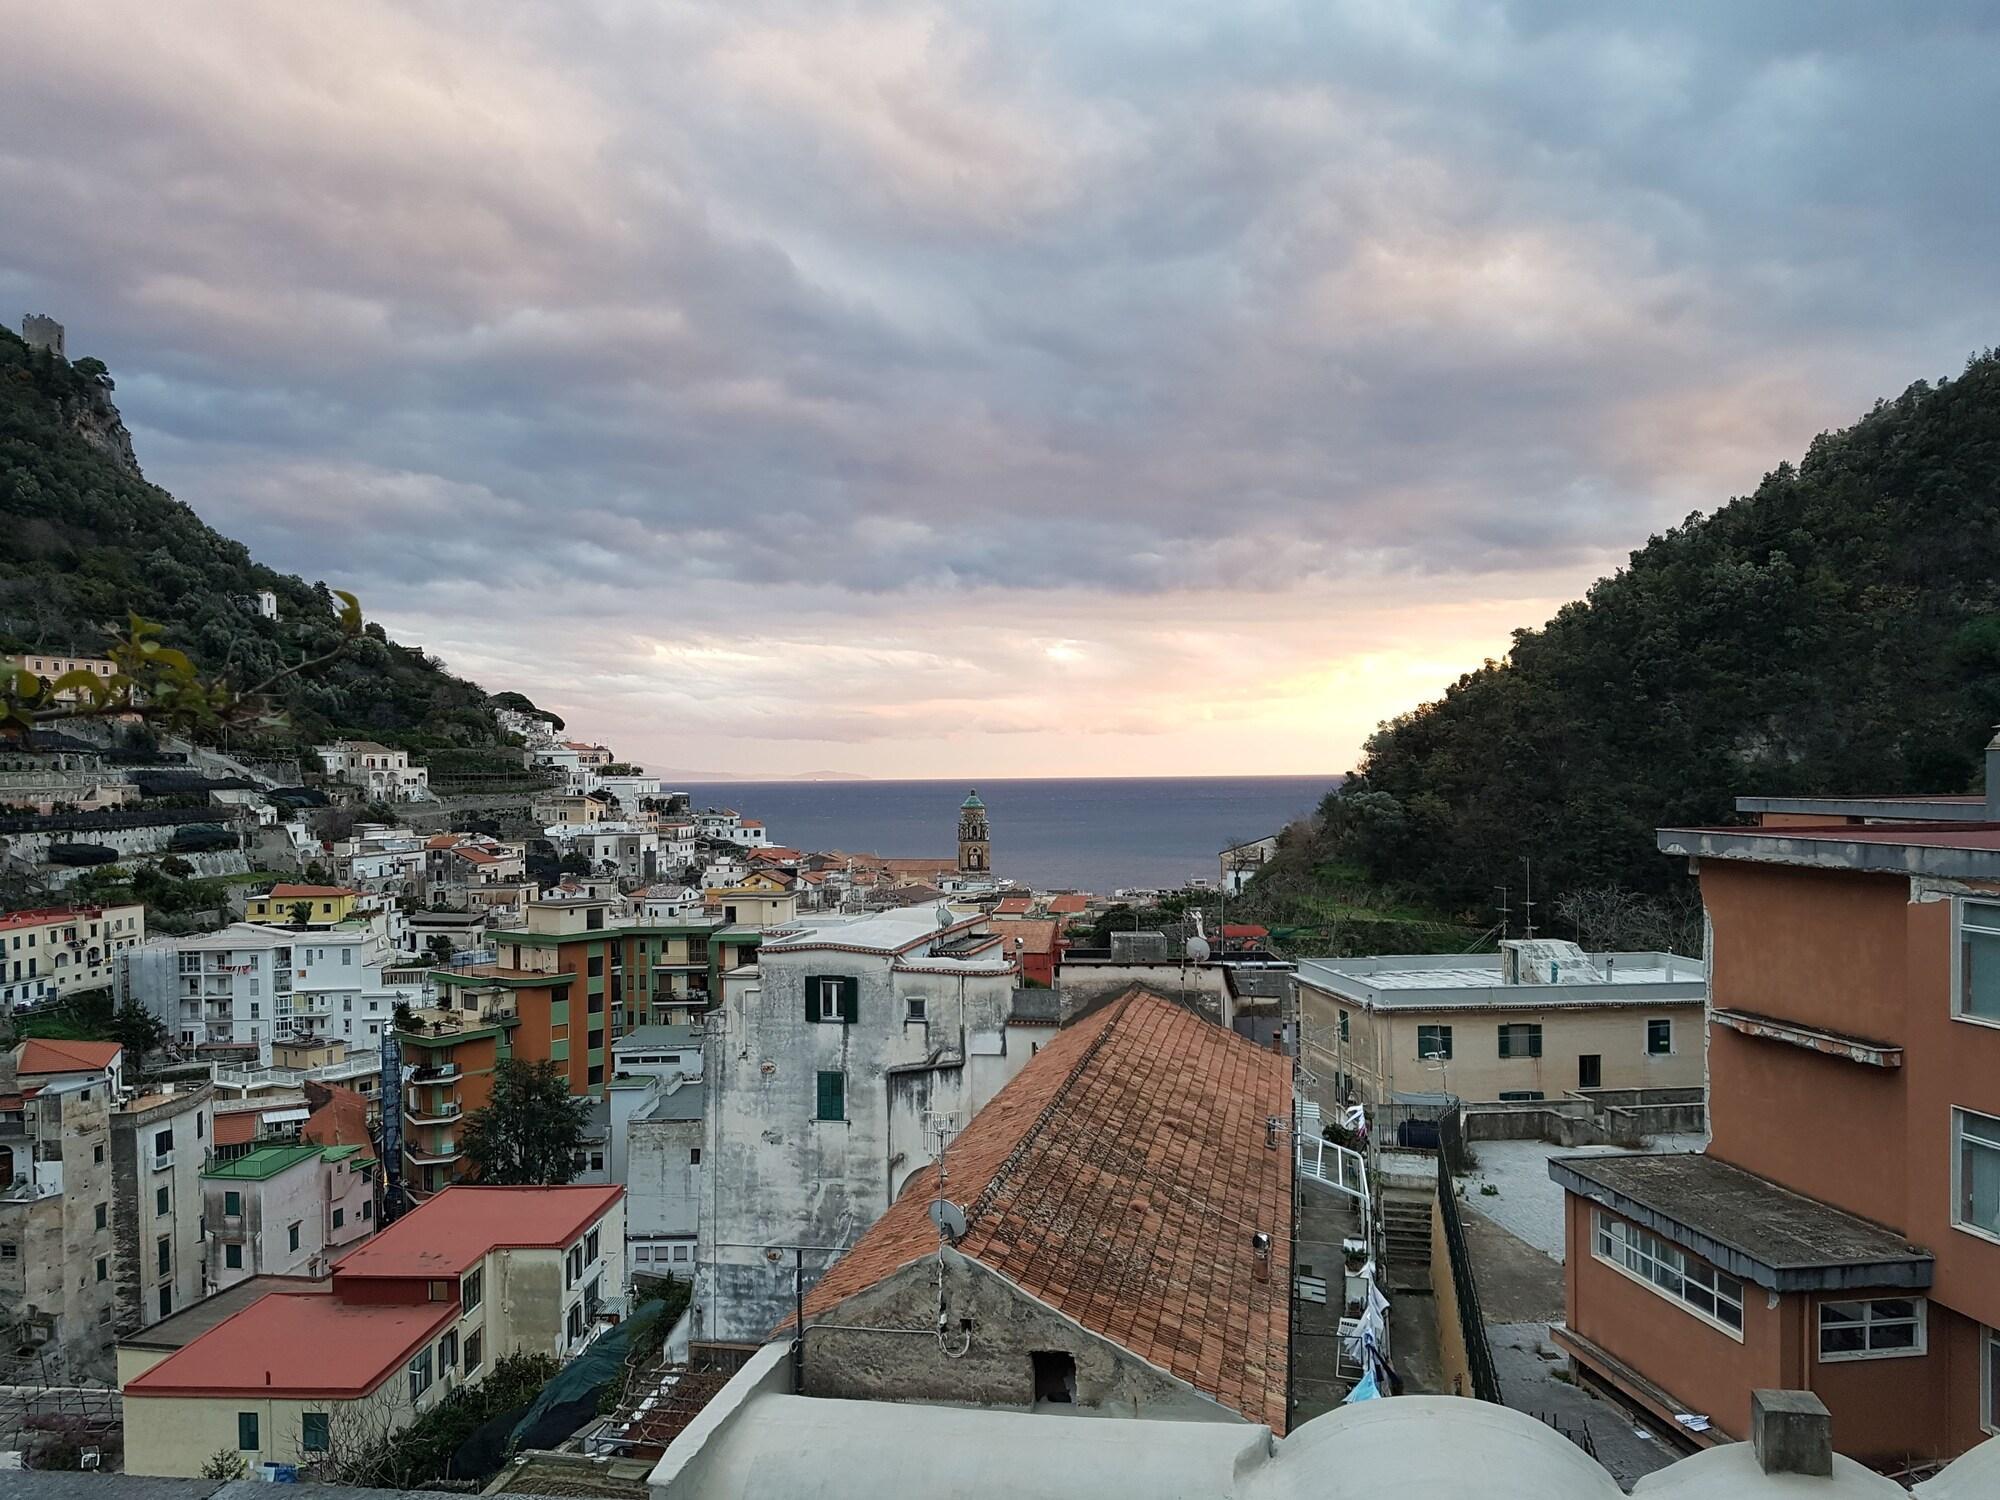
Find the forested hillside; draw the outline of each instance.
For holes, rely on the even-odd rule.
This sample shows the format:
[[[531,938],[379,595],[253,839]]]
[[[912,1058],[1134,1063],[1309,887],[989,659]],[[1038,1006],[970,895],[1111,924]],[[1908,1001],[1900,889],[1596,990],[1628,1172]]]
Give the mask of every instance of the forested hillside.
[[[1975,356],[1960,379],[1915,385],[1844,431],[1818,437],[1799,464],[1782,463],[1754,492],[1658,536],[1541,629],[1517,631],[1509,657],[1464,676],[1441,697],[1381,727],[1362,760],[1274,876],[1296,881],[1302,870],[1331,861],[1413,902],[1487,919],[1503,881],[1519,896],[1524,858],[1533,857],[1537,898],[1590,889],[1664,893],[1683,881],[1679,864],[1654,852],[1657,826],[1732,820],[1736,794],[1959,792],[1979,787],[1979,751],[2000,719],[2000,355]]]
[[[204,673],[228,672],[239,684],[258,681],[280,666],[330,649],[340,636],[328,588],[256,564],[243,546],[214,532],[187,506],[141,477],[110,398],[111,380],[99,361],[56,359],[0,329],[0,559],[0,650],[101,651],[107,625],[122,628],[129,611],[165,625],[165,642],[187,653]],[[491,744],[498,731],[481,688],[448,673],[420,650],[396,645],[374,624],[328,667],[282,681],[275,693],[286,720],[277,737],[304,744],[343,732],[420,746]],[[248,603],[257,590],[272,590],[280,602],[277,622],[259,618]]]

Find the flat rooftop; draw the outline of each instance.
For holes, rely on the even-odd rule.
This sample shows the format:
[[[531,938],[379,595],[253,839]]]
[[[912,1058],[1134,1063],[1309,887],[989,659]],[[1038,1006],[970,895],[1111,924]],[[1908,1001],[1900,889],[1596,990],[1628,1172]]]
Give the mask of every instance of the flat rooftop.
[[[1550,1160],[1548,1173],[1562,1187],[1659,1233],[1746,1281],[1777,1291],[1929,1287],[1933,1277],[1933,1255],[1889,1229],[1793,1191],[1715,1157],[1699,1153],[1574,1155]]]
[[[119,1340],[119,1346],[151,1350],[180,1349],[264,1297],[278,1292],[299,1295],[323,1295],[331,1292],[331,1278],[310,1278],[275,1275],[256,1275],[210,1295],[160,1321]]]
[[[1662,853],[1698,858],[1769,863],[1822,869],[1939,878],[2000,878],[2000,823],[1982,822],[1909,822],[1854,824],[1841,822],[1790,827],[1705,827],[1660,829],[1656,844]]]
[[[1502,955],[1424,954],[1300,960],[1296,972],[1300,983],[1381,1009],[1460,1009],[1472,1007],[1537,1009],[1702,1000],[1705,992],[1705,968],[1700,960],[1659,952],[1590,953],[1574,950],[1575,963],[1553,983],[1542,979],[1510,983],[1504,979]]]

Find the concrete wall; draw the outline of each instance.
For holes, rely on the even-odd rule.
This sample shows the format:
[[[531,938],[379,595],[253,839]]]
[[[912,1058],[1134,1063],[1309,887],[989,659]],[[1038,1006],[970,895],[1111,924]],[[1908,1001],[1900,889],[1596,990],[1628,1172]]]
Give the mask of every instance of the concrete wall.
[[[1065,1022],[1140,985],[1166,997],[1184,1000],[1219,1025],[1229,1026],[1234,1016],[1222,964],[1183,964],[1178,961],[1117,963],[1108,961],[1073,959],[1065,956],[1055,970]]]
[[[200,1175],[206,1153],[212,1148],[213,1087],[201,1084],[141,1109],[121,1109],[111,1116],[111,1157],[113,1173],[113,1226],[116,1248],[117,1312],[114,1325],[121,1336],[138,1331],[194,1303],[204,1294],[203,1195]],[[172,1163],[156,1171],[155,1141],[162,1129],[173,1131]],[[159,1212],[159,1190],[167,1191],[166,1213]],[[166,1243],[166,1270],[160,1268],[161,1241]],[[164,1288],[168,1299],[163,1310],[161,1294]]]
[[[705,1131],[703,1121],[639,1119],[630,1128],[626,1177],[626,1233],[634,1245],[659,1241],[681,1241],[692,1245],[698,1236],[705,1169],[689,1159],[704,1147]],[[692,1261],[675,1263],[669,1258],[667,1268],[684,1277],[692,1272]],[[634,1270],[660,1270],[655,1260],[634,1264]]]
[[[45,1191],[31,1198],[0,1199],[0,1241],[18,1246],[16,1258],[0,1262],[0,1309],[11,1315],[33,1309],[54,1331],[42,1350],[50,1379],[110,1378],[116,1368],[113,1355],[117,1284],[113,1272],[116,1248],[111,1226],[112,1168],[110,1161],[109,1089],[104,1083],[46,1091],[27,1107],[39,1115],[39,1143],[34,1171],[46,1186],[60,1182],[60,1192]],[[104,1210],[105,1227],[97,1228],[98,1209]],[[103,1280],[96,1275],[100,1260],[106,1269]]]
[[[830,1311],[806,1336],[804,1394],[827,1397],[1033,1408],[1033,1351],[1062,1351],[1073,1357],[1076,1379],[1075,1411],[1110,1416],[1241,1422],[1246,1419],[1180,1380],[1056,1312],[980,1264],[947,1249],[943,1257],[946,1301],[956,1347],[959,1319],[972,1318],[972,1340],[961,1357],[949,1358],[934,1335],[938,1306],[938,1259],[925,1257]]]
[[[208,1247],[209,1287],[220,1290],[257,1274],[306,1275],[310,1264],[325,1253],[327,1221],[323,1163],[314,1157],[259,1181],[205,1177],[202,1183],[207,1222],[212,1231]],[[241,1194],[241,1218],[231,1218],[224,1213],[227,1192]],[[242,1246],[241,1265],[227,1266],[225,1248],[229,1243]],[[295,1222],[299,1227],[299,1249],[291,1249],[289,1229]]]
[[[950,1114],[959,1128],[1028,1058],[1006,1038],[1013,979],[1011,972],[929,973],[898,969],[887,954],[812,951],[764,955],[756,971],[743,971],[725,982],[722,1041],[706,1051],[708,1134],[696,1330],[705,1339],[760,1339],[792,1309],[791,1245],[808,1246],[807,1269],[816,1274],[878,1218],[909,1174],[932,1159],[935,1143],[924,1125],[927,1113]],[[852,977],[858,985],[858,1021],[853,1026],[806,1021],[805,981],[819,975]],[[817,1075],[824,1070],[845,1076],[845,1120],[817,1121]],[[907,1021],[907,1001],[925,999],[927,1019]],[[764,1253],[779,1248],[782,1267]]]
[[[1473,1383],[1461,1316],[1457,1285],[1452,1268],[1440,1201],[1434,1195],[1431,1204],[1430,1276],[1439,1342],[1439,1364],[1443,1393],[1458,1396],[1471,1396]]]
[[[445,1383],[435,1380],[413,1408],[402,1363],[372,1394],[357,1401],[271,1398],[248,1394],[214,1397],[131,1396],[124,1401],[125,1470],[132,1474],[195,1477],[218,1451],[238,1454],[254,1474],[264,1461],[300,1464],[312,1458],[300,1450],[304,1414],[309,1411],[326,1413],[336,1446],[364,1432],[392,1431],[443,1397]],[[256,1450],[238,1451],[238,1414],[257,1413],[260,1445]]]

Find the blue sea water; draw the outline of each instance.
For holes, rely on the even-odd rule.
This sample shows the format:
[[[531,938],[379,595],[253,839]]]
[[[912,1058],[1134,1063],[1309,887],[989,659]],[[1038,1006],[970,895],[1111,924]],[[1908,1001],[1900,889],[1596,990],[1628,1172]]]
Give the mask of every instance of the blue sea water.
[[[1191,877],[1217,878],[1220,849],[1272,833],[1312,810],[1339,778],[1289,777],[998,780],[976,784],[989,813],[995,873],[1041,888],[1074,888],[1105,894],[1122,887],[1179,887]],[[955,856],[958,810],[968,786],[955,781],[805,781],[684,784],[696,807],[725,806],[766,823],[772,842],[805,850],[837,849],[891,856]]]

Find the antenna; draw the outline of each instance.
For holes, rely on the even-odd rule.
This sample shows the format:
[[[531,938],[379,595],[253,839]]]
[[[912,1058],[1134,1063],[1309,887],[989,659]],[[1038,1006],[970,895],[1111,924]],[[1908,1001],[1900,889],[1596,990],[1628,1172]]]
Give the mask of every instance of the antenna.
[[[1511,909],[1508,903],[1509,887],[1504,883],[1496,887],[1500,897],[1498,906],[1500,938],[1507,939],[1509,918]]]
[[[1524,921],[1524,936],[1529,939],[1534,938],[1533,910],[1535,903],[1532,897],[1532,856],[1524,856],[1523,861],[1526,873],[1525,877],[1523,901]]]

